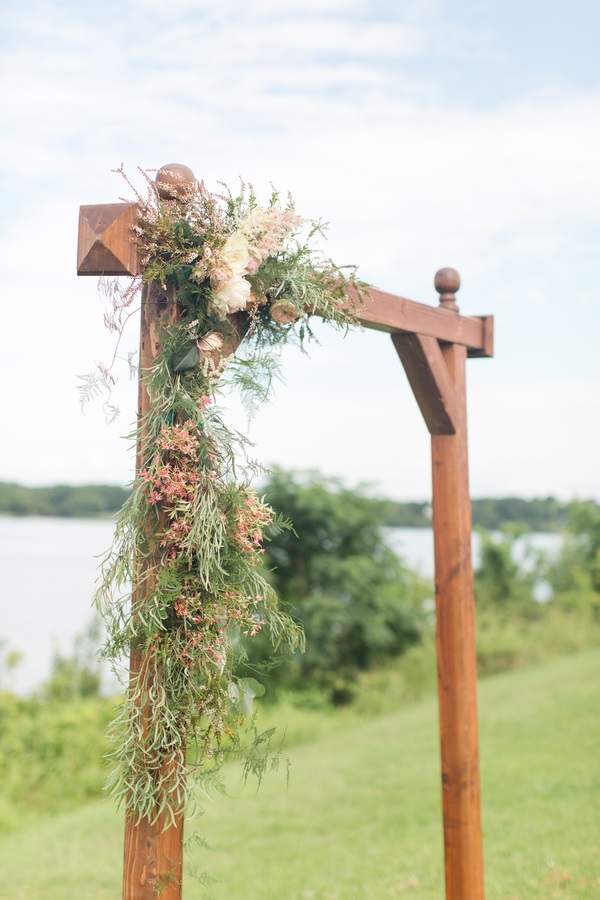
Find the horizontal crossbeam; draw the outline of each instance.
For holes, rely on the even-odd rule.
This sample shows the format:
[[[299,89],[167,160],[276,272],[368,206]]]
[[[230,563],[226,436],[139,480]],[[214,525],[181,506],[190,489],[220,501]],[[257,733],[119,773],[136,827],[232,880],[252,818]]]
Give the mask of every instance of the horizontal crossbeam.
[[[493,316],[471,317],[461,316],[454,310],[426,305],[370,287],[363,304],[357,312],[363,327],[393,334],[400,333],[418,334],[465,346],[469,356],[481,356],[488,357],[493,355]],[[78,262],[78,275],[136,275],[140,272],[133,230],[138,214],[137,204],[120,203],[80,207]],[[349,303],[356,302],[356,296],[350,295]]]
[[[444,342],[460,344],[467,347],[469,356],[493,357],[493,316],[464,317],[454,311],[417,302],[370,287],[368,291],[369,295],[359,313],[360,320],[364,327],[389,333],[409,333],[429,336]]]

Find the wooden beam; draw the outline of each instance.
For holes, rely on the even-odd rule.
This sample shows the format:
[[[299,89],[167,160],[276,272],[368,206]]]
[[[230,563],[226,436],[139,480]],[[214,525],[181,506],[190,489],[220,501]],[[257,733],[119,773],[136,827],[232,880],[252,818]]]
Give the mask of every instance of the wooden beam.
[[[364,327],[389,333],[409,332],[432,337],[444,342],[460,344],[467,347],[470,356],[493,356],[493,316],[475,317],[461,316],[454,311],[416,302],[369,286],[368,295],[363,308],[359,310],[359,317]]]
[[[471,555],[471,507],[469,495],[466,419],[465,348],[457,345],[448,345],[441,348],[454,385],[458,417],[456,434],[433,434],[432,441],[433,530],[434,534],[438,677],[446,894],[447,900],[484,900],[484,884],[481,824],[477,706],[477,682],[474,619],[473,575]]]
[[[438,342],[435,338],[416,334],[392,334],[392,340],[402,362],[410,384],[429,431],[432,434],[455,434],[457,429],[458,414],[452,381]]]
[[[162,900],[181,900],[184,816],[182,809],[172,824],[163,813],[155,822],[132,811],[127,812],[125,818],[123,884],[123,900],[155,900],[160,887]],[[152,366],[160,356],[162,349],[159,338],[161,330],[180,319],[181,309],[174,299],[174,291],[165,292],[154,282],[143,286],[141,301],[140,369],[142,373]],[[159,559],[158,552],[148,555],[140,553],[135,561],[135,583],[132,601],[134,614],[143,608],[147,598],[154,590]],[[151,406],[151,400],[144,380],[140,377],[138,391],[138,435],[136,453],[136,470],[138,474],[148,463],[148,434],[145,425]],[[149,656],[133,645],[130,658],[130,690],[134,693],[139,674],[151,667]],[[148,699],[141,710],[135,708],[131,714],[140,717],[144,728],[149,728],[152,718],[152,707]],[[171,763],[165,761],[159,773],[165,781],[174,780],[176,774]]]
[[[171,823],[163,813],[156,822],[130,811],[125,817],[123,887],[123,900],[154,900],[158,895],[164,900],[182,900],[184,814],[182,810]],[[164,328],[177,322],[181,315],[181,309],[174,299],[175,290],[171,286],[165,293],[155,281],[142,287],[140,346],[140,369],[142,373],[153,365],[161,355],[160,333]],[[148,597],[154,592],[160,556],[159,550],[149,555],[140,554],[135,563],[136,574],[133,601],[133,610],[142,609]],[[152,402],[144,380],[140,377],[138,393],[138,437],[136,451],[136,468],[137,474],[146,467],[148,460],[148,435],[146,425]],[[216,360],[235,352],[246,332],[248,316],[237,313],[230,317],[231,330],[222,347],[209,354]],[[130,658],[130,685],[132,692],[141,673],[151,667],[150,655],[133,646]],[[158,775],[167,783],[175,783],[177,776],[176,767],[171,763],[164,763]],[[132,712],[140,718],[144,727],[149,727],[153,713],[151,704],[148,700],[141,710],[136,709]]]
[[[414,333],[466,346],[469,356],[493,356],[493,316],[465,317],[452,310],[423,304],[370,287],[367,298],[358,312],[362,327],[392,333]],[[78,256],[78,275],[135,275],[141,272],[132,231],[138,216],[138,204],[120,203],[82,206],[80,212]],[[348,304],[356,304],[356,295],[351,291]]]
[[[494,316],[483,316],[479,317],[482,324],[483,333],[482,336],[483,340],[481,349],[472,348],[468,349],[468,357],[473,358],[483,357],[484,358],[490,358],[494,356]]]

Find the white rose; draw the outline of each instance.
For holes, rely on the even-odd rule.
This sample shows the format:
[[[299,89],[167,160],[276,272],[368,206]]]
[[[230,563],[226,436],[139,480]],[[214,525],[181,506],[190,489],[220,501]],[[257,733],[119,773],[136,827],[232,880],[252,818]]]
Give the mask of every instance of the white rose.
[[[227,308],[225,300],[218,292],[214,292],[210,299],[209,309],[211,313],[224,319],[227,315]]]
[[[236,232],[229,237],[220,252],[221,259],[225,262],[230,269],[233,275],[241,275],[245,272],[250,260],[250,254],[248,241],[243,234]]]
[[[216,292],[219,299],[225,305],[226,313],[230,314],[237,311],[245,309],[250,299],[251,285],[243,276],[236,275],[220,286]]]

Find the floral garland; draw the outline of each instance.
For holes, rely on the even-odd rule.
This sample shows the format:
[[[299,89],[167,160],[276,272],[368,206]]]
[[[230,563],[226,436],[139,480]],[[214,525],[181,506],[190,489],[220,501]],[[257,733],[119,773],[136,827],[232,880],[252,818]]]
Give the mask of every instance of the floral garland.
[[[135,193],[140,212],[136,234],[143,270],[122,293],[113,291],[109,325],[120,332],[140,285],[153,283],[174,293],[182,317],[160,335],[162,350],[154,365],[141,372],[150,400],[150,412],[139,425],[142,448],[132,493],[117,523],[114,542],[102,564],[97,601],[108,626],[103,655],[117,666],[127,652],[137,653],[139,664],[112,730],[114,768],[108,785],[130,812],[156,821],[162,816],[173,822],[194,799],[188,751],[192,741],[196,747],[192,769],[200,776],[228,750],[240,749],[240,728],[252,712],[252,699],[265,691],[256,679],[237,677],[235,667],[244,654],[244,640],[267,628],[274,645],[302,646],[303,636],[294,621],[283,611],[260,566],[265,529],[285,527],[250,486],[250,473],[241,465],[247,441],[226,427],[215,401],[224,384],[240,388],[251,409],[267,397],[277,360],[272,350],[292,339],[302,344],[311,336],[310,317],[314,314],[345,328],[357,321],[348,290],[360,301],[365,290],[352,268],[345,272],[312,248],[312,242],[323,226],[300,219],[290,198],[284,207],[274,191],[266,208],[259,205],[251,189],[238,195],[209,193],[203,185],[183,181],[166,190],[148,177],[148,197]],[[262,775],[270,752],[268,740],[258,733],[246,756],[246,768]],[[243,314],[247,335],[241,353],[225,354],[232,342],[232,314]],[[107,368],[87,381],[88,394],[103,384],[109,391],[114,377]]]

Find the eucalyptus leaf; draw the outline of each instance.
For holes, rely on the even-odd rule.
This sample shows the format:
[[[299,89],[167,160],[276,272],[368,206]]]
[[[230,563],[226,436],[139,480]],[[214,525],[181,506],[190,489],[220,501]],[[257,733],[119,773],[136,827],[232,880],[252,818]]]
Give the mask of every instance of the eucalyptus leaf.
[[[239,705],[240,710],[244,715],[251,716],[253,713],[253,699],[251,695],[244,693],[241,697]]]
[[[252,698],[261,697],[265,694],[265,687],[260,682],[253,678],[247,677],[239,680],[239,686],[244,693],[245,694]]]
[[[173,354],[171,362],[173,372],[183,372],[193,369],[198,364],[200,357],[196,340],[188,340],[181,345]]]

